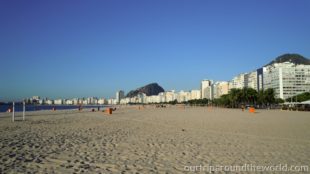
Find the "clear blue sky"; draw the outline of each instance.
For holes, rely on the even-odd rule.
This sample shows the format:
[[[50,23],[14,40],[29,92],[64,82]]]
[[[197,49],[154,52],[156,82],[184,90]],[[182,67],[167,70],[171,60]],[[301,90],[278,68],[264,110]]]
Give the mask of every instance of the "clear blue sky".
[[[236,0],[232,1],[210,0],[140,0],[93,0],[89,1],[67,0],[49,0],[45,1],[21,0],[0,0],[0,55],[1,59],[0,70],[1,75],[0,90],[0,100],[15,100],[36,95],[54,98],[63,98],[96,96],[101,97],[113,97],[116,90],[121,89],[128,91],[152,82],[157,82],[167,90],[175,89],[180,90],[199,89],[201,79],[228,80],[239,73],[251,71],[262,66],[281,54],[288,53],[298,53],[308,58],[310,57],[310,0],[304,0]]]

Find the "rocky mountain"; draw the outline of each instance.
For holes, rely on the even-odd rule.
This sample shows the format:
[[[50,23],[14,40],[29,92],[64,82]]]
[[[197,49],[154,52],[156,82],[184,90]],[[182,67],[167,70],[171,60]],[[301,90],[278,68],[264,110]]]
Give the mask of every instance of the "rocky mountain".
[[[265,66],[270,65],[276,63],[290,62],[296,64],[301,64],[310,65],[310,60],[298,54],[284,54],[278,57],[274,60],[272,61],[268,64]]]
[[[139,88],[135,90],[131,90],[127,95],[126,97],[134,97],[138,95],[139,93],[143,93],[147,95],[148,96],[157,95],[161,92],[164,92],[164,89],[156,83],[152,83],[150,84],[149,84],[145,86]]]

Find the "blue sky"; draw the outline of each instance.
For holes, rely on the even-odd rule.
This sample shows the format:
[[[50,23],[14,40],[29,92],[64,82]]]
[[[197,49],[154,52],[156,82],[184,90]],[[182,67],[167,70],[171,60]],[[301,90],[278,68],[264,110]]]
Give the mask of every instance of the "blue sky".
[[[180,90],[199,89],[201,79],[228,80],[239,73],[251,71],[262,66],[281,54],[288,53],[298,53],[308,58],[310,57],[310,22],[309,17],[310,1],[306,0],[256,0],[237,0],[231,1],[191,0],[140,0],[125,1],[117,0],[95,0],[89,1],[67,0],[30,1],[16,0],[1,0],[0,5],[0,55],[1,59],[0,70],[1,75],[0,92],[0,100],[16,100],[35,95],[44,96],[52,98],[65,98],[89,96],[108,97],[113,97],[116,90],[122,89],[128,91],[152,82],[157,82],[167,90],[175,89]]]

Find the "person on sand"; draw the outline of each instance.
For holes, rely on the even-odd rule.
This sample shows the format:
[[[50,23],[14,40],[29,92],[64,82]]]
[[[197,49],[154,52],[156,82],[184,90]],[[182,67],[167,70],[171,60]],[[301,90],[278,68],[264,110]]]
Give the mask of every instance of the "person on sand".
[[[12,111],[12,107],[10,106],[7,111],[7,112],[11,113]]]

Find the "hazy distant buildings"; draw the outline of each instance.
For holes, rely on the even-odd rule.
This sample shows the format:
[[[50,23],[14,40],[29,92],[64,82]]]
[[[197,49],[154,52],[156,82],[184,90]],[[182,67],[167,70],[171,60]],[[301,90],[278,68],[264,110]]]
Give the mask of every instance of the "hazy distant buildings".
[[[248,73],[242,73],[234,77],[229,83],[229,90],[233,88],[241,89],[245,87],[250,88],[254,88],[252,89],[258,90],[258,74],[256,70]]]
[[[190,92],[186,92],[182,90],[177,94],[176,95],[176,100],[179,102],[185,102],[191,99],[191,93]]]
[[[107,104],[107,101],[103,98],[99,99],[98,100],[98,104],[101,105]]]
[[[258,82],[257,77],[258,79],[257,75],[257,71],[256,70],[249,73],[246,73],[245,76],[245,87],[250,88],[254,88],[252,89],[258,90],[258,86],[257,84]]]
[[[173,101],[177,99],[176,97],[175,90],[173,90],[165,92],[165,102],[169,102]]]
[[[201,96],[202,100],[204,98],[212,98],[210,97],[212,94],[211,86],[213,82],[212,80],[202,80],[201,83]]]
[[[230,89],[234,88],[241,89],[245,87],[245,85],[246,73],[242,73],[236,76],[232,79],[229,87]]]
[[[55,101],[54,99],[54,104],[57,105],[63,105],[64,104],[63,99],[56,99]]]
[[[121,100],[122,99],[126,96],[125,95],[124,91],[120,90],[121,91],[117,91],[116,94],[116,103],[119,104]]]
[[[191,98],[190,96],[191,100],[197,99],[201,99],[201,90],[191,90],[190,92]]]
[[[222,95],[227,94],[228,94],[229,88],[229,83],[225,81],[218,81],[220,82],[215,82],[213,86],[213,90],[214,90],[213,94],[213,98],[220,98]]]

